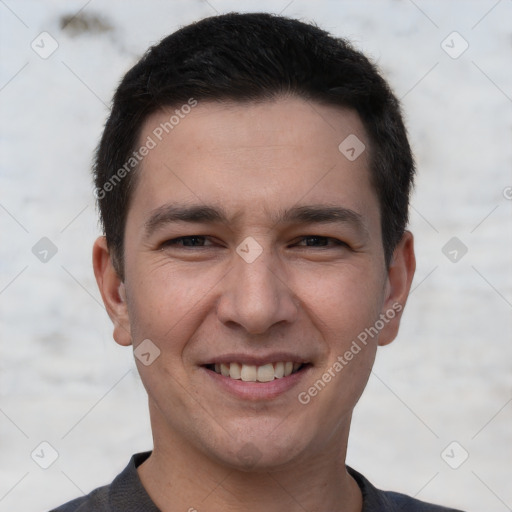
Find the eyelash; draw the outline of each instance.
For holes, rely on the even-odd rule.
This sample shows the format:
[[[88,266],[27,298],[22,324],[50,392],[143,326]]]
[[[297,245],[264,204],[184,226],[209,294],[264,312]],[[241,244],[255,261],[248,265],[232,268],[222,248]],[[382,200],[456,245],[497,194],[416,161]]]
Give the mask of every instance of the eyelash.
[[[203,248],[206,246],[178,246],[178,243],[184,240],[197,239],[203,239],[205,240],[209,238],[204,235],[190,235],[168,240],[162,243],[161,246],[162,249],[166,247],[172,246],[182,248]],[[318,239],[325,240],[333,242],[334,246],[349,247],[348,244],[342,241],[335,238],[323,236],[315,235],[308,235],[300,237],[300,242],[301,242],[307,239]],[[325,248],[326,246],[321,245],[315,247]],[[301,246],[304,247],[314,247],[312,246]]]

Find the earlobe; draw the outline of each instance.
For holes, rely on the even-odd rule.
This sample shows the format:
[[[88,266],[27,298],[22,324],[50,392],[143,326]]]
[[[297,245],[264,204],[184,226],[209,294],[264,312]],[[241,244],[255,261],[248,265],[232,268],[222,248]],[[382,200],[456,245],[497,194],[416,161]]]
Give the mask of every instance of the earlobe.
[[[126,292],[124,283],[120,278],[113,264],[111,255],[107,245],[106,238],[102,236],[95,241],[93,248],[93,265],[95,277],[107,312],[114,325],[114,330],[113,337],[118,344],[126,346],[131,344],[130,326],[126,298]]]
[[[379,345],[383,346],[392,342],[395,338],[398,332],[400,321],[409,293],[416,266],[414,250],[414,242],[412,232],[406,231],[394,251],[392,260],[389,266],[385,294],[385,298],[381,315],[385,324],[379,335]]]

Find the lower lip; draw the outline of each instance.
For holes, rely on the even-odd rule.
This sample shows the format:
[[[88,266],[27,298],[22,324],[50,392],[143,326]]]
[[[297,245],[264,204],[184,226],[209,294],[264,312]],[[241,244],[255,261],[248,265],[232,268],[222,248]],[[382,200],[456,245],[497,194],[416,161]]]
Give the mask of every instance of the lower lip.
[[[204,367],[201,368],[214,383],[233,395],[239,398],[247,400],[269,400],[277,397],[285,393],[290,390],[300,382],[313,367],[307,366],[301,370],[286,377],[284,377],[267,382],[247,382],[224,376]]]

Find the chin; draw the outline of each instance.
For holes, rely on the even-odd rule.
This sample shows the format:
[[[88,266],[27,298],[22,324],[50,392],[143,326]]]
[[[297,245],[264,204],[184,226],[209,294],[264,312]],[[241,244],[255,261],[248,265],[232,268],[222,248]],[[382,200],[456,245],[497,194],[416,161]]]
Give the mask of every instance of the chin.
[[[221,463],[233,469],[244,472],[264,472],[283,469],[291,465],[295,465],[299,459],[303,458],[308,447],[303,434],[300,438],[290,433],[281,433],[280,438],[270,433],[263,433],[259,436],[253,433],[246,437],[240,435],[238,439],[230,438],[219,454],[218,445],[215,449],[215,458]]]

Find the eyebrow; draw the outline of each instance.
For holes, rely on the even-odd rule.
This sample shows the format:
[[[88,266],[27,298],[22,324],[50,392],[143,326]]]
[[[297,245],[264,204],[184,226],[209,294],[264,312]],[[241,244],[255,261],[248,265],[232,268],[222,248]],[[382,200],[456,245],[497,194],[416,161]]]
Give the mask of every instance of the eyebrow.
[[[330,224],[337,223],[350,225],[362,234],[368,236],[368,229],[362,215],[351,209],[334,205],[314,204],[293,207],[287,210],[282,210],[271,217],[274,226],[278,224]],[[229,224],[239,218],[239,214],[230,219],[222,207],[203,205],[180,205],[170,204],[159,207],[152,211],[148,219],[145,223],[145,233],[147,237],[162,226],[177,222],[221,224]]]

